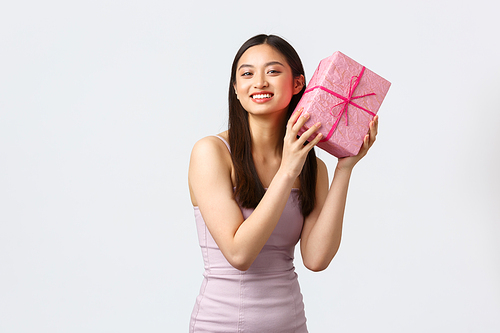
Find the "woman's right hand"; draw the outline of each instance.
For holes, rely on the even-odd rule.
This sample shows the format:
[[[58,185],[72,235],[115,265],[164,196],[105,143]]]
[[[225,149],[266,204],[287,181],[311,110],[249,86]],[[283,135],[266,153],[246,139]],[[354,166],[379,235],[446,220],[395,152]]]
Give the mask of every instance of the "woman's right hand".
[[[284,139],[282,158],[280,169],[294,179],[300,175],[307,156],[309,152],[324,136],[320,133],[314,136],[314,135],[321,126],[320,122],[316,123],[307,130],[298,138],[298,133],[310,117],[307,113],[303,114],[303,108],[291,115],[287,123],[286,133]],[[311,140],[309,139],[313,136],[315,137]]]

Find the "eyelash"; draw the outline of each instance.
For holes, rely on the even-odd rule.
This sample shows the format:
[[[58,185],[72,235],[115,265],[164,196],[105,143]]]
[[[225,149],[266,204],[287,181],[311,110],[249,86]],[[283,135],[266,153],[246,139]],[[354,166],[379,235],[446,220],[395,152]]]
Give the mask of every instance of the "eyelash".
[[[280,71],[276,70],[270,70],[265,74],[277,74],[281,73]],[[249,76],[254,74],[249,72],[245,72],[240,75],[242,76]]]

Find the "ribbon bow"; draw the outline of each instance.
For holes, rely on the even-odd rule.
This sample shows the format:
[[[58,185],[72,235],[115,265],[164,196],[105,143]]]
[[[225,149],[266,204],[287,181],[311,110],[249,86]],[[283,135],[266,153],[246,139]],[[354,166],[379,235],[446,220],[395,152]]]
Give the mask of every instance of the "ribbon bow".
[[[365,68],[363,65],[361,72],[357,75],[351,77],[348,94],[347,98],[322,86],[315,86],[305,91],[304,94],[312,91],[316,89],[320,89],[329,93],[343,100],[343,101],[333,106],[330,110],[330,114],[335,117],[337,117],[336,121],[328,134],[321,142],[324,142],[329,140],[337,127],[343,113],[345,113],[346,126],[348,126],[348,105],[350,104],[374,116],[377,115],[369,110],[368,110],[353,102],[354,99],[358,99],[367,96],[376,95],[375,93],[371,93],[363,95],[357,96],[353,96],[354,92],[356,89],[364,73]],[[343,106],[339,113],[335,116],[333,114],[333,109],[339,105],[344,105]],[[356,80],[353,82],[354,78]]]

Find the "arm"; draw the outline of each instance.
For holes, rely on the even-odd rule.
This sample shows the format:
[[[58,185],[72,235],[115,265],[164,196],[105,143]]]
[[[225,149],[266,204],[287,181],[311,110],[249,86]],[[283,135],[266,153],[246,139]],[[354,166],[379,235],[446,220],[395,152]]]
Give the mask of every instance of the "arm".
[[[377,115],[370,124],[369,133],[365,136],[362,148],[357,156],[349,157],[340,159],[335,170],[333,179],[329,191],[328,188],[328,176],[325,164],[320,160],[318,164],[318,178],[316,194],[316,205],[313,211],[305,220],[303,230],[301,236],[301,252],[304,264],[309,269],[315,271],[320,271],[326,269],[338,250],[341,240],[344,213],[348,189],[351,174],[353,168],[360,159],[365,156],[369,149],[375,141],[378,129],[378,118]]]
[[[310,143],[304,146],[305,141],[319,128],[314,126],[297,141],[296,137],[298,130],[307,120],[306,116],[302,117],[297,121],[298,115],[291,118],[287,125],[287,132],[283,149],[283,155],[280,167],[259,204],[248,218],[244,220],[240,209],[233,197],[233,186],[231,178],[231,162],[229,152],[219,139],[208,137],[197,142],[192,152],[189,170],[189,181],[191,193],[201,212],[208,229],[225,257],[232,266],[241,270],[245,270],[249,268],[267,241],[278,222],[290,194],[293,184],[301,170],[308,152],[321,139],[321,135],[316,136]]]

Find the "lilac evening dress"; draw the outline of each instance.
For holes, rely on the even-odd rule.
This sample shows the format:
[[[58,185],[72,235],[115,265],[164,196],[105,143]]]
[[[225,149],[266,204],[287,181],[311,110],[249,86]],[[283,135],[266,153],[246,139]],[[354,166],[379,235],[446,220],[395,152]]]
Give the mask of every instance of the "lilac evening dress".
[[[199,241],[203,256],[205,269],[203,282],[191,316],[190,333],[220,333],[224,332],[259,333],[302,333],[307,332],[303,301],[293,263],[295,246],[299,240],[303,224],[303,217],[300,211],[298,191],[293,189],[281,217],[274,231],[250,268],[246,271],[240,271],[231,266],[218,247],[207,228],[198,207],[194,207],[194,211]],[[253,209],[240,208],[245,219],[252,213]],[[228,147],[228,143],[221,138]]]

